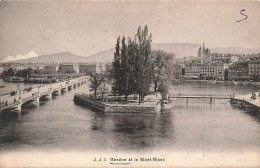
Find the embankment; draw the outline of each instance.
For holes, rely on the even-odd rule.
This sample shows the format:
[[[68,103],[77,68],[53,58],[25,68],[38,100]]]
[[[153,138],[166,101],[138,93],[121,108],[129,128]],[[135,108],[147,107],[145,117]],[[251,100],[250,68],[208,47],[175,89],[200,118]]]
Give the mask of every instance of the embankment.
[[[161,100],[152,101],[148,102],[141,103],[140,105],[137,103],[120,104],[117,102],[106,102],[95,100],[91,98],[86,95],[75,94],[74,96],[74,100],[75,102],[90,108],[104,112],[109,113],[157,113],[160,111],[161,107]]]

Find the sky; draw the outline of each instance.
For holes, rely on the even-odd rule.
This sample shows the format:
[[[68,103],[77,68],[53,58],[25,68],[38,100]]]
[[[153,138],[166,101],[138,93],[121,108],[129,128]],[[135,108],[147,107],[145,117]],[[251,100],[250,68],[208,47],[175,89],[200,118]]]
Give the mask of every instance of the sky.
[[[152,37],[153,43],[205,43],[206,47],[235,47],[260,48],[260,1],[186,1],[182,0],[170,1],[78,1],[60,1],[0,1],[0,60],[8,61],[17,59],[35,57],[46,54],[52,54],[62,52],[71,52],[82,56],[86,56],[109,49],[115,46],[116,40],[118,36],[128,36],[133,37],[139,25],[143,27],[147,25]],[[242,13],[247,15],[247,19],[240,22],[236,21],[246,18],[240,13],[242,9],[246,10]]]

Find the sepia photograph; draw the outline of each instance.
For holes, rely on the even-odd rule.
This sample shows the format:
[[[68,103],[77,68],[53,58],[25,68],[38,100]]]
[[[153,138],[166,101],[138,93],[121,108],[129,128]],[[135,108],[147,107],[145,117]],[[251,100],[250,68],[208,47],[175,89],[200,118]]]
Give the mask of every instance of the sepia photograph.
[[[77,167],[82,168],[105,167],[230,167],[260,167],[260,162],[260,0],[149,0],[100,0],[54,0],[50,1],[38,0],[0,0],[0,168]]]

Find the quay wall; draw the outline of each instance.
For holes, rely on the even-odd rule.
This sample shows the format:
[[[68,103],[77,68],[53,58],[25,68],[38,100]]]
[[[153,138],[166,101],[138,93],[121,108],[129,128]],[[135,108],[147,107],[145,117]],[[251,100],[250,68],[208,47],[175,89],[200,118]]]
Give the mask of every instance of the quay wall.
[[[89,98],[89,97],[83,95],[75,94],[74,97],[74,101],[90,108],[104,112],[109,113],[157,113],[160,111],[161,107],[161,101],[154,102],[149,104],[150,105],[144,105],[145,103],[140,105],[136,104],[135,105],[127,104],[111,104],[104,102],[97,101]]]
[[[239,106],[241,108],[251,108],[252,107],[260,110],[260,106],[251,102],[245,100],[232,98],[231,100],[231,104],[235,105],[233,104],[235,104]]]
[[[89,98],[85,96],[77,94],[75,94],[74,97],[74,101],[83,105],[91,108],[94,109],[101,111],[105,112],[103,111],[105,111],[105,106],[107,106],[103,103],[98,101],[92,100]]]

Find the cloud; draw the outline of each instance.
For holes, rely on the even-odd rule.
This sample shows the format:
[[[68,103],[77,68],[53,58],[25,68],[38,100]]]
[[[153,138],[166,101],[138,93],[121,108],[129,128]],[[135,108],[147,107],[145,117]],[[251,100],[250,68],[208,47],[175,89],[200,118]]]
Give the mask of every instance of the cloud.
[[[35,57],[39,57],[38,56],[34,51],[32,51],[28,53],[23,55],[18,55],[14,57],[15,56],[8,56],[6,57],[2,60],[0,61],[3,62],[16,61],[17,60],[26,59]]]

